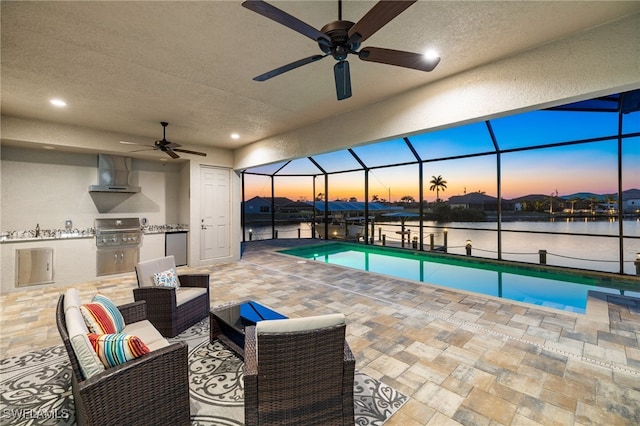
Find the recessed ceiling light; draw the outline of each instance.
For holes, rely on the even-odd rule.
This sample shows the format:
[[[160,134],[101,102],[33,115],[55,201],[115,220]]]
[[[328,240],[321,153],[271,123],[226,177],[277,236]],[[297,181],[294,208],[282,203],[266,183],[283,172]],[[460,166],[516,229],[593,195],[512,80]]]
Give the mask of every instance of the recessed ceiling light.
[[[232,133],[231,136],[232,139],[239,139],[240,135],[237,133]]]
[[[46,150],[54,150],[55,148],[55,147],[47,145],[43,145],[42,148]]]
[[[51,99],[50,102],[53,105],[59,107],[63,107],[67,106],[66,102],[60,99]]]

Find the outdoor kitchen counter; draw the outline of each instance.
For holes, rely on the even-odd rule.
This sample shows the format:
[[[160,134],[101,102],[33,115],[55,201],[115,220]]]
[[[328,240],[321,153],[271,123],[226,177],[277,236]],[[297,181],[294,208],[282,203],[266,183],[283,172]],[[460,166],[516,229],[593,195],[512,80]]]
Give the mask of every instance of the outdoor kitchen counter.
[[[46,285],[63,286],[96,280],[96,250],[95,237],[86,235],[81,237],[69,238],[62,238],[46,237],[40,238],[8,239],[0,244],[1,261],[0,276],[1,287],[2,291],[12,291],[16,289],[17,250],[52,249],[53,253],[53,284],[44,284]],[[32,287],[18,287],[22,289],[34,289],[38,286]]]
[[[92,228],[91,231],[66,233],[47,230],[41,231],[42,235],[36,238],[27,231],[20,231],[2,232],[0,236],[0,275],[1,291],[14,291],[16,279],[16,251],[20,249],[26,249],[49,248],[53,249],[53,284],[45,285],[64,286],[101,279],[96,275],[96,246],[95,235]],[[143,229],[142,244],[140,248],[140,261],[165,256],[165,233],[176,232],[176,227],[169,225],[162,228]],[[20,289],[37,288],[38,287],[20,287]],[[182,232],[189,229],[185,227],[181,228]]]
[[[66,240],[81,239],[91,239],[95,238],[95,235],[81,234],[67,234],[69,235],[52,236],[30,237],[16,237],[14,238],[0,237],[0,244],[11,243],[38,242],[36,241]]]
[[[18,231],[4,232],[0,233],[0,244],[11,243],[19,243],[39,241],[62,240],[85,239],[95,238],[95,231],[91,227],[90,229],[70,232],[66,232],[57,230],[43,230],[39,237],[33,237],[33,231]],[[143,227],[142,232],[145,235],[165,234],[175,232],[189,232],[189,227],[185,225],[158,225],[160,226]]]

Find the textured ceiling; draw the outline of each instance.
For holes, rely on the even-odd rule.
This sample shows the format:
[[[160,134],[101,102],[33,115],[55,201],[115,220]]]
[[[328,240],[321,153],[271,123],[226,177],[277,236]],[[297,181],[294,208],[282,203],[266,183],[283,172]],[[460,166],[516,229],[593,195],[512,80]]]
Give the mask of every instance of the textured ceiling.
[[[419,52],[435,47],[443,59],[432,73],[428,73],[362,61],[352,55],[350,59],[353,96],[345,101],[336,101],[332,69],[335,61],[329,57],[264,82],[253,82],[252,77],[280,66],[320,52],[314,41],[240,6],[240,1],[122,2],[1,2],[1,114],[87,127],[156,140],[163,136],[159,121],[168,121],[167,139],[183,144],[235,148],[325,119],[487,63],[501,59],[640,10],[640,2],[477,1],[463,2],[419,1],[370,38],[363,45]],[[338,17],[337,1],[272,1],[275,5],[318,29]],[[343,19],[356,22],[376,3],[369,1],[344,1]],[[48,105],[49,98],[62,97],[69,105],[62,110]],[[232,131],[241,134],[240,140],[230,139]]]

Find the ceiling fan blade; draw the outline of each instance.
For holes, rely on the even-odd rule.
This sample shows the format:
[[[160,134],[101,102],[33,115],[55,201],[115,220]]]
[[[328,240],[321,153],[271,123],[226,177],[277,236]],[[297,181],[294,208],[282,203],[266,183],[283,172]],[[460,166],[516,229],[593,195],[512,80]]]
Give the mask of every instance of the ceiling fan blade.
[[[433,70],[438,64],[440,62],[440,58],[428,59],[422,54],[375,47],[368,47],[362,49],[358,54],[361,60],[386,64],[408,68],[429,72]]]
[[[127,151],[131,153],[140,152],[154,150],[158,150],[158,148],[149,146],[148,148],[138,149],[130,151]]]
[[[134,145],[147,146],[145,145],[133,142],[125,141],[120,141],[121,144],[130,145]]]
[[[336,88],[337,99],[342,100],[351,97],[352,94],[351,89],[350,74],[349,63],[346,61],[340,61],[334,65],[334,73]]]
[[[205,153],[194,151],[182,149],[173,149],[172,152],[174,151],[178,152],[191,154],[195,155],[206,156],[207,154]]]
[[[166,148],[168,149],[162,150],[174,159],[180,158],[178,154],[177,154],[172,150],[170,148]]]
[[[277,22],[303,35],[308,37],[317,42],[323,42],[323,44],[330,44],[331,40],[327,35],[323,33],[295,17],[261,0],[247,0],[242,2],[242,6],[259,14]]]
[[[302,59],[280,67],[258,76],[252,79],[255,81],[264,81],[289,71],[307,64],[323,59],[326,55],[314,55],[309,57]]]
[[[381,1],[376,4],[354,25],[350,28],[348,34],[350,43],[357,39],[361,42],[368,38],[418,0],[404,1],[397,1]]]

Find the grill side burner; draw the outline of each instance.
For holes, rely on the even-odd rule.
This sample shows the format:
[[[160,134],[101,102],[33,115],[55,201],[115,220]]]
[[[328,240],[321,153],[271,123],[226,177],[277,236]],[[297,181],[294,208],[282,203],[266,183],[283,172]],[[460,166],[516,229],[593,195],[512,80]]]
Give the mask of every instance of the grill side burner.
[[[95,219],[97,256],[96,269],[97,276],[107,275],[128,272],[132,272],[139,261],[139,253],[142,237],[140,222],[139,218],[122,218],[118,219]]]

